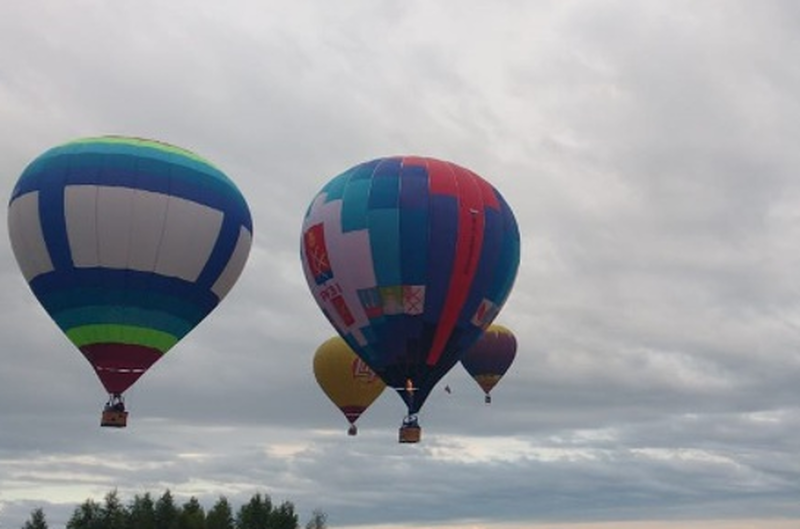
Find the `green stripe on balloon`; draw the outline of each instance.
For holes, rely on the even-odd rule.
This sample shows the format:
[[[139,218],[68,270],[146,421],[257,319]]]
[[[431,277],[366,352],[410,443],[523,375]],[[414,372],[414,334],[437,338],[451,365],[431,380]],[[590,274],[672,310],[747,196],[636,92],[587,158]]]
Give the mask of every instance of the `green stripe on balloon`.
[[[207,160],[191,151],[167,143],[141,138],[136,138],[117,136],[104,136],[100,137],[83,138],[70,142],[64,145],[95,144],[117,144],[138,146],[151,148],[168,153],[186,157],[215,168],[217,168]]]
[[[69,339],[78,347],[99,343],[119,343],[142,346],[157,349],[164,353],[174,346],[178,341],[177,337],[160,331],[133,326],[108,324],[82,326],[71,329],[66,332]]]
[[[175,336],[183,336],[190,332],[195,325],[196,321],[189,321],[161,310],[143,309],[135,306],[109,305],[89,305],[65,310],[52,315],[59,327],[65,330],[90,325],[121,325],[150,328]]]

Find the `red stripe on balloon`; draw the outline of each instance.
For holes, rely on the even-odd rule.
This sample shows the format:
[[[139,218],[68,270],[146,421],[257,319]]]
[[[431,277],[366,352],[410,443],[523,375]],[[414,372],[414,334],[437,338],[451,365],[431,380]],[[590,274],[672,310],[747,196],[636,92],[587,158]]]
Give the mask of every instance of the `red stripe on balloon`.
[[[479,182],[480,178],[469,171],[458,166],[434,160],[429,160],[429,175],[432,193],[439,192],[456,196],[458,200],[458,229],[454,261],[447,296],[427,359],[427,364],[432,366],[436,364],[441,356],[453,331],[464,304],[469,294],[478,265],[484,235],[485,221],[483,194]]]
[[[132,344],[99,343],[82,346],[80,350],[94,368],[101,382],[107,391],[112,394],[120,394],[127,390],[139,377],[164,354],[158,349]]]
[[[434,159],[427,159],[429,186],[429,190],[430,194],[452,196],[457,198],[459,190],[455,175],[451,168],[451,164]]]
[[[362,414],[367,408],[363,406],[351,405],[341,406],[340,409],[350,423],[354,423]]]
[[[415,166],[426,167],[428,166],[429,159],[424,157],[416,156],[404,156],[401,163],[403,167],[411,166]]]

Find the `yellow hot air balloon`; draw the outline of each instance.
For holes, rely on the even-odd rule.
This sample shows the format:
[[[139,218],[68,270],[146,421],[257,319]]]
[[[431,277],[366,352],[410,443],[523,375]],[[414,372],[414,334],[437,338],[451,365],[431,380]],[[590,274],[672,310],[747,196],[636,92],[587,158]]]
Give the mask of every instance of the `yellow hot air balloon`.
[[[366,409],[375,401],[385,388],[385,384],[353,351],[341,337],[337,336],[327,340],[320,345],[315,354],[313,361],[314,374],[322,390],[328,397],[342,412],[350,424],[348,435],[356,435],[357,429],[355,422]]]

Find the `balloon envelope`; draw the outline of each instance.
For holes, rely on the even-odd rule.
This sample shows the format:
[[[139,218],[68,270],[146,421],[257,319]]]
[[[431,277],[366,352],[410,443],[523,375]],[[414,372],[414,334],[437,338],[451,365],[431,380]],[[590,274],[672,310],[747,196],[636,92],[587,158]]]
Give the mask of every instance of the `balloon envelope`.
[[[459,360],[461,353],[477,339],[501,309],[512,287],[518,267],[520,251],[519,233],[514,215],[498,191],[478,175],[455,164],[430,158],[408,156],[383,158],[360,164],[332,179],[314,198],[305,217],[302,233],[301,257],[308,285],[321,310],[349,345],[388,385],[396,389],[407,405],[410,415],[417,412],[438,380]]]
[[[514,360],[517,348],[517,342],[513,333],[505,327],[500,325],[491,325],[481,337],[464,354],[460,360],[466,370],[476,381],[487,396],[507,371]]]
[[[313,368],[315,377],[322,390],[328,397],[341,411],[348,421],[352,425],[380,395],[385,388],[384,382],[359,358],[342,338],[337,336],[322,343],[316,351],[313,361]]]
[[[252,235],[251,216],[245,200],[234,184],[219,170],[195,154],[180,148],[147,139],[110,136],[77,140],[51,149],[34,160],[24,171],[13,190],[8,209],[9,234],[16,259],[29,286],[47,312],[92,365],[108,393],[121,394],[220,303],[237,280],[249,254]]]

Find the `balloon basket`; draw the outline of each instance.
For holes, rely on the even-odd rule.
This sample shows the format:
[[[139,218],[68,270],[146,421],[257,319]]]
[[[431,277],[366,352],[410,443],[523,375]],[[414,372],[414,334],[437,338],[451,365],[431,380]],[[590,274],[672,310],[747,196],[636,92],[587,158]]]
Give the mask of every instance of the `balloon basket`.
[[[107,427],[122,428],[126,427],[128,413],[127,411],[111,410],[106,410],[102,412],[101,423],[101,427]]]
[[[351,425],[348,429],[347,433],[348,433],[349,436],[353,436],[357,435],[357,428],[355,425]]]
[[[491,404],[492,400],[491,396],[488,394],[486,394],[484,400],[485,404]]]
[[[399,428],[399,443],[418,443],[421,438],[421,427],[417,426],[409,425],[404,425]]]

